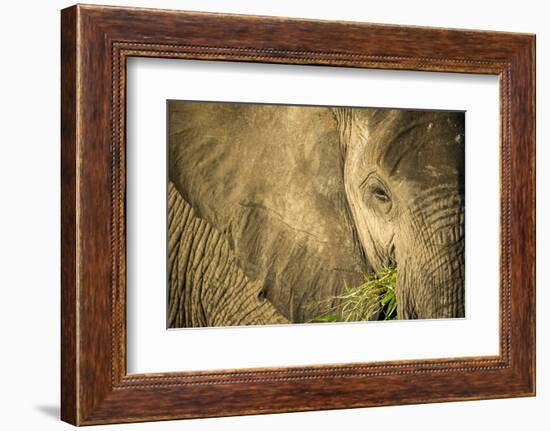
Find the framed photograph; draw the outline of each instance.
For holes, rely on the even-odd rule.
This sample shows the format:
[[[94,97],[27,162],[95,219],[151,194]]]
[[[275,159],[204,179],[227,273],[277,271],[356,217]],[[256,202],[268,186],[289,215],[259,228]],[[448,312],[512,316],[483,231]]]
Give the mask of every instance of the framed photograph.
[[[535,395],[535,35],[524,34],[81,5],[61,11],[62,235],[61,416],[65,422],[82,425],[528,396]]]

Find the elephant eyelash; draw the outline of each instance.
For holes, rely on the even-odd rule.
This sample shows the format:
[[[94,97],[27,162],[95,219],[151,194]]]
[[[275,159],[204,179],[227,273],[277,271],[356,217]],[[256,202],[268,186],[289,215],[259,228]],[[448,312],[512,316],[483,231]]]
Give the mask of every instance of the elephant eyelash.
[[[373,198],[382,204],[387,204],[391,203],[391,199],[389,194],[383,186],[377,183],[373,183],[366,187],[367,198]]]
[[[359,187],[363,190],[364,198],[372,206],[384,214],[388,214],[392,208],[392,198],[387,188],[382,180],[375,173],[371,173],[364,179]]]
[[[383,188],[376,186],[374,186],[370,191],[374,197],[382,202],[389,202],[390,200],[389,196]]]

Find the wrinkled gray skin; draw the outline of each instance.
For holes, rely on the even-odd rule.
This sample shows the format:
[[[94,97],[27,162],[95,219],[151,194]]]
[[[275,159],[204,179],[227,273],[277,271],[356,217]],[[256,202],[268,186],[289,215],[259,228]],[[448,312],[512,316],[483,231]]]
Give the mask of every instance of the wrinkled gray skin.
[[[361,243],[374,270],[379,272],[384,266],[396,264],[398,269],[397,293],[398,315],[399,319],[464,317],[464,117],[462,113],[437,113],[394,110],[358,110],[340,109],[336,111],[341,134],[342,151],[344,155],[344,181],[346,194]]]
[[[168,190],[169,214],[169,251],[168,260],[170,287],[169,296],[168,321],[169,327],[194,327],[288,323],[289,321],[272,306],[270,302],[257,297],[262,285],[257,281],[250,280],[236,263],[234,255],[226,239],[206,221],[197,217],[192,207],[185,202],[171,182]]]
[[[323,313],[331,303],[326,301],[340,292],[345,281],[350,285],[360,285],[363,275],[389,264],[398,264],[398,315],[399,319],[457,317],[464,316],[464,269],[463,248],[464,198],[463,183],[464,163],[464,114],[374,109],[348,109],[209,103],[169,102],[169,175],[170,181],[169,244],[170,291],[169,326],[176,327],[305,322]]]

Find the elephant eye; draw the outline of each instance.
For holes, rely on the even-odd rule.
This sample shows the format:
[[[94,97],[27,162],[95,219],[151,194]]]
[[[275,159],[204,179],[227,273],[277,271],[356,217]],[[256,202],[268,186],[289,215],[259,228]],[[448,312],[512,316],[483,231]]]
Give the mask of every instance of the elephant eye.
[[[372,175],[363,182],[363,189],[366,193],[365,197],[368,204],[381,214],[388,214],[392,208],[392,200],[385,186],[377,176]]]
[[[371,190],[372,195],[378,200],[382,202],[382,203],[389,202],[389,197],[386,193],[385,190],[378,186],[374,186]]]

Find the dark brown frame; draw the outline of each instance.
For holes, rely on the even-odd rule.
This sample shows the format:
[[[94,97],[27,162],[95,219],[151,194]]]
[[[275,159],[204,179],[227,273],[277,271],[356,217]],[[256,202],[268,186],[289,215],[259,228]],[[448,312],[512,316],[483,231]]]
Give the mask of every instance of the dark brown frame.
[[[76,425],[390,405],[535,395],[535,35],[321,21],[78,5],[62,11],[61,41],[62,57],[62,149],[62,234],[61,419]],[[277,63],[492,74],[500,76],[501,135],[501,173],[500,352],[499,356],[319,366],[127,375],[125,353],[125,63],[129,56]]]

